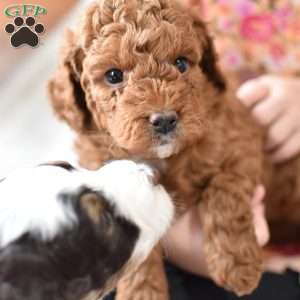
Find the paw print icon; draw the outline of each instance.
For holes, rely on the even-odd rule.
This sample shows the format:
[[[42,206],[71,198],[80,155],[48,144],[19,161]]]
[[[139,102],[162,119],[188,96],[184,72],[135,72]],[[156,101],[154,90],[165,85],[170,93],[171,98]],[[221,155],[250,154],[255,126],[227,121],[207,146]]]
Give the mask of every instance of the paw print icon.
[[[11,34],[11,45],[16,48],[24,44],[32,47],[36,47],[39,43],[39,35],[43,33],[45,30],[44,25],[39,23],[37,25],[35,19],[32,17],[28,17],[25,19],[21,17],[16,17],[13,23],[14,24],[10,23],[6,25],[5,30],[8,34]]]

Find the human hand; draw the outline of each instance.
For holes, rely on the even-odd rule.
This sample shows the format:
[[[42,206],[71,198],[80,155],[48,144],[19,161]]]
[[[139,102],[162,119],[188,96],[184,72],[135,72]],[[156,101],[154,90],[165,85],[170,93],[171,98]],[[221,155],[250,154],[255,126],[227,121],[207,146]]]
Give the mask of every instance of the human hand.
[[[209,276],[207,268],[206,261],[203,251],[203,238],[201,230],[201,224],[197,208],[193,208],[181,218],[171,228],[163,240],[163,246],[168,260],[179,267],[189,272],[199,275],[208,277]],[[269,231],[264,214],[264,208],[263,199],[265,195],[265,190],[263,186],[258,186],[254,194],[251,204],[253,215],[253,219],[257,240],[260,246],[266,245],[269,240]]]
[[[286,272],[287,269],[292,270],[298,273],[300,272],[300,255],[290,256],[277,255],[273,254],[275,255],[271,255],[265,259],[265,270],[269,272],[275,273],[282,274]]]
[[[273,161],[279,163],[295,156],[300,152],[300,102],[299,98],[300,92],[300,79],[266,75],[253,80],[248,81],[241,86],[237,92],[237,96],[241,102],[251,109],[253,115],[260,124],[268,128],[268,134],[266,144],[266,149],[270,154]]]

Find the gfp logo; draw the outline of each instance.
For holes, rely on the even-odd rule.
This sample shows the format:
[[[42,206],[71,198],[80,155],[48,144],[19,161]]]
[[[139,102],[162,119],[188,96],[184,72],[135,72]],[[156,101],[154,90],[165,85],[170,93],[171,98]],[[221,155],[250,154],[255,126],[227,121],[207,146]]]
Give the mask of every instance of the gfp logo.
[[[36,18],[46,14],[47,10],[43,7],[39,5],[34,5],[23,4],[19,5],[13,5],[5,8],[4,13],[8,18],[14,18],[12,23],[8,23],[5,27],[6,32],[11,35],[10,41],[13,47],[18,47],[22,45],[27,45],[32,47],[36,47],[39,43],[39,35],[43,33],[45,29],[44,25],[36,22]]]

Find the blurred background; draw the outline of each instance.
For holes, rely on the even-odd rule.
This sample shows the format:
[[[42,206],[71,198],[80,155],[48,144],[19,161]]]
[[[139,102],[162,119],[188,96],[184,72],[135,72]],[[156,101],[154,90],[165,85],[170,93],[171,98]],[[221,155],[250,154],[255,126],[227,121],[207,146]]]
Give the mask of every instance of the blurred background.
[[[84,0],[80,1],[70,0],[33,1],[1,0],[0,5],[0,178],[5,176],[8,172],[18,167],[32,165],[51,160],[65,160],[76,163],[76,156],[73,150],[73,137],[72,132],[55,118],[48,101],[46,87],[48,79],[52,74],[58,62],[58,53],[65,27],[72,27],[77,20],[80,13],[92,0]],[[7,23],[13,23],[14,18],[5,16],[4,9],[15,4],[39,4],[47,9],[47,14],[36,17],[36,21],[44,25],[45,31],[40,37],[40,44],[35,48],[25,45],[15,48],[10,45],[10,36],[4,29]]]

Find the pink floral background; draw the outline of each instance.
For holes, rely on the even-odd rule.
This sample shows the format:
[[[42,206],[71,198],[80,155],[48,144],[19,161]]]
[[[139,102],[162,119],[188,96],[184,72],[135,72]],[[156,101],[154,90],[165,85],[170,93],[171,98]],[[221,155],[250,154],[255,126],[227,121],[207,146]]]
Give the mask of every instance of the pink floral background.
[[[233,0],[203,0],[203,14],[210,25],[214,36],[216,37],[216,42],[222,67],[229,71],[244,69],[258,70],[261,72],[266,72],[286,74],[296,73],[300,74],[300,0]]]

